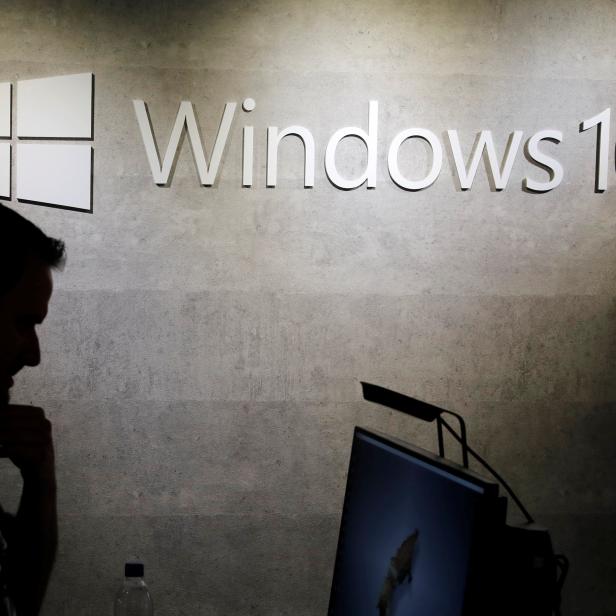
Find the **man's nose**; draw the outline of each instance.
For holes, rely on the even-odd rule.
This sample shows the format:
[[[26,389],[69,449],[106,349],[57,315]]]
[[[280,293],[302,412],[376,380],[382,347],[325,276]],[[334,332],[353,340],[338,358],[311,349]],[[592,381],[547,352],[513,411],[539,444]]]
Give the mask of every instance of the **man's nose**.
[[[40,354],[40,347],[38,337],[35,331],[28,336],[23,349],[23,359],[24,365],[31,366],[35,366],[39,365],[41,357]]]

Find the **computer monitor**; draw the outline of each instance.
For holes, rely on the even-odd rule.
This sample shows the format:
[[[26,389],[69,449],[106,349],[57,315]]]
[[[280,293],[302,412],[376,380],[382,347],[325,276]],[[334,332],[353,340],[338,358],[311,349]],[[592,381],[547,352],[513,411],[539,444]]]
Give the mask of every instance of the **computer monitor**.
[[[498,498],[498,486],[467,469],[408,444],[361,428],[355,428],[328,614],[334,616],[474,616],[485,612],[484,572],[489,569],[491,542],[504,523],[503,500]]]

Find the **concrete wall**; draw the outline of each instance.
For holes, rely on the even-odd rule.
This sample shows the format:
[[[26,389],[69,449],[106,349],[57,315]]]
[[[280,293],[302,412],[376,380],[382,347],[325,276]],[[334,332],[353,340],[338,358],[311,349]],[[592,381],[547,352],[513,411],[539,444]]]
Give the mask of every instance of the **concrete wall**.
[[[352,429],[358,423],[434,448],[433,430],[362,402],[357,379],[378,382],[464,413],[474,445],[501,470],[572,562],[563,614],[601,616],[615,613],[614,468],[616,312],[616,186],[594,193],[595,131],[579,134],[578,124],[616,102],[616,60],[613,52],[616,5],[608,0],[372,2],[287,0],[279,2],[3,2],[0,44],[0,81],[92,71],[95,75],[94,212],[87,214],[13,203],[21,212],[68,243],[69,265],[58,277],[50,317],[41,329],[44,364],[19,378],[14,400],[42,405],[53,421],[57,451],[61,545],[44,615],[107,615],[127,557],[143,557],[159,615],[318,615],[326,612]],[[565,182],[553,192],[536,196],[520,189],[523,176],[547,177],[518,154],[507,190],[492,192],[482,164],[471,191],[459,191],[449,149],[437,184],[419,194],[401,190],[388,178],[386,147],[396,133],[413,125],[429,128],[444,140],[446,129],[457,128],[467,153],[480,129],[492,129],[500,152],[512,130],[562,129],[564,142],[551,150],[566,168]],[[226,101],[257,100],[253,114],[238,113],[217,183],[200,188],[186,141],[170,187],[154,186],[131,101],[147,100],[161,148],[165,148],[180,99],[193,101],[209,152]],[[368,126],[368,101],[380,102],[378,186],[342,192],[327,182],[322,162],[328,137],[343,125]],[[316,187],[302,188],[302,152],[291,138],[281,145],[278,188],[265,189],[265,127],[292,124],[310,127],[317,143]],[[256,127],[255,187],[241,188],[241,133],[244,122]],[[341,168],[350,175],[360,171],[366,154],[352,141],[340,149]],[[14,505],[19,485],[15,472],[3,465],[1,502]],[[401,159],[409,175],[425,170],[426,157],[417,143]],[[612,140],[609,180],[615,184]]]

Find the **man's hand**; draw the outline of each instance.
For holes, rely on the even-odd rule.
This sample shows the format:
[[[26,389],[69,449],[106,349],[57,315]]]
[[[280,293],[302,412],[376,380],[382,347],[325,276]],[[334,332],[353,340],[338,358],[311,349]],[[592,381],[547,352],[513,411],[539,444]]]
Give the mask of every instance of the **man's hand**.
[[[51,426],[42,409],[37,407],[17,405],[0,406],[0,457],[7,458],[20,469],[23,479],[23,489],[11,536],[7,538],[8,547],[7,558],[7,576],[9,593],[15,603],[18,614],[25,616],[38,616],[53,564],[57,543],[56,489],[54,457]]]
[[[55,475],[54,470],[54,455],[51,424],[45,416],[43,409],[37,407],[20,405],[8,405],[0,410],[0,457],[9,458],[20,470],[24,479],[53,479]]]

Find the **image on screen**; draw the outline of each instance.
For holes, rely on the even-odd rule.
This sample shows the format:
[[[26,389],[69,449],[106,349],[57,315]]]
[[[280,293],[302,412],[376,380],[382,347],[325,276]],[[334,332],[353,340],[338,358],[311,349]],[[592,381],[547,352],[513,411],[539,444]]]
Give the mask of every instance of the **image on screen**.
[[[449,472],[446,464],[440,465],[368,432],[357,428],[354,438],[329,610],[329,616],[460,616],[463,612],[472,545],[484,494],[497,486],[467,478],[464,474]]]

